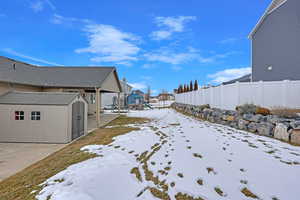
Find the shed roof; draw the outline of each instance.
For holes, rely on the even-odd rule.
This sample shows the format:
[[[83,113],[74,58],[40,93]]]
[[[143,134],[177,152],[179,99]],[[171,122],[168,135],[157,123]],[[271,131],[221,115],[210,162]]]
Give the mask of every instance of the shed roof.
[[[275,10],[288,1],[286,0],[272,0],[271,4],[268,7],[265,12],[256,25],[249,35],[249,37],[251,40],[253,36],[264,21],[269,14],[270,14]]]
[[[112,73],[116,76],[118,87],[121,88],[117,75],[115,67],[74,67],[70,66],[66,67],[43,67],[31,65],[23,62],[18,61],[8,58],[0,56],[0,81],[14,83],[45,87],[59,87],[82,88],[90,88],[101,87],[101,86],[108,76]]]
[[[72,93],[52,92],[8,92],[0,97],[0,104],[4,104],[23,105],[68,105],[76,98],[80,96],[80,94],[76,93]]]
[[[241,77],[235,79],[225,82],[221,83],[224,85],[233,84],[231,83],[240,82],[251,82],[251,74],[246,74],[248,75],[245,75]]]

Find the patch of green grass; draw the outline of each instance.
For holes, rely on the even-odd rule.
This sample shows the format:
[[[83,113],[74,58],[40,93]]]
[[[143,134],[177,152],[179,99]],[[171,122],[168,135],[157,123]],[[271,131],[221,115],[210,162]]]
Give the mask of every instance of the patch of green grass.
[[[172,124],[168,124],[171,126],[180,126],[180,123],[170,123]]]
[[[214,189],[216,193],[220,195],[220,196],[224,196],[225,194],[222,190],[221,188],[217,187],[214,188]]]
[[[201,159],[203,156],[201,154],[195,153],[194,152],[193,156]]]
[[[181,178],[185,177],[184,176],[182,173],[178,173],[177,176]]]
[[[288,165],[292,165],[293,163],[289,161],[280,160],[280,162],[281,162]]]

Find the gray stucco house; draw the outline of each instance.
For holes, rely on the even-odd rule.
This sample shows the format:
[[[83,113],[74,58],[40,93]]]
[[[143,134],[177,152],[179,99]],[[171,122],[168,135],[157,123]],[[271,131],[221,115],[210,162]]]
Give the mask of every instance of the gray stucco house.
[[[300,80],[300,6],[300,0],[273,0],[249,36],[252,42],[252,81],[270,81],[293,80]]]

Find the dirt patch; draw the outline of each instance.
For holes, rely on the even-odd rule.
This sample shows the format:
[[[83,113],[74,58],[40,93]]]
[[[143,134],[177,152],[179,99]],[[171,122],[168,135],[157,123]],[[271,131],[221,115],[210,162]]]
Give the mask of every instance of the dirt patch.
[[[200,160],[203,156],[201,154],[195,153],[192,155],[197,158],[200,158]]]
[[[242,189],[241,192],[247,197],[257,199],[259,198],[247,188],[246,187]]]
[[[197,183],[202,186],[203,184],[203,180],[201,179],[199,179],[198,178]]]
[[[210,167],[208,167],[206,168],[209,174],[212,173],[216,175],[217,174],[214,170],[214,168]]]
[[[221,188],[217,187],[214,188],[214,189],[217,194],[223,197],[224,195],[225,197],[225,194],[222,190]]]
[[[143,181],[142,178],[141,174],[138,168],[136,167],[132,169],[130,173],[135,175],[135,176],[141,183]]]
[[[150,191],[153,196],[162,200],[170,200],[170,199],[169,195],[165,192],[164,191],[160,191],[159,189],[153,187],[149,189],[151,190]]]
[[[178,173],[177,176],[181,178],[183,178],[184,177],[182,173]]]
[[[205,200],[203,198],[199,197],[195,198],[191,196],[187,195],[189,194],[178,193],[175,195],[175,199],[178,200]]]

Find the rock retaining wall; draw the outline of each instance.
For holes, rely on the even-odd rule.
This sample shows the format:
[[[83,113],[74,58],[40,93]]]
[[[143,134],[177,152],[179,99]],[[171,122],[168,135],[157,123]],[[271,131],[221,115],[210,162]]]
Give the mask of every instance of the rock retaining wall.
[[[271,137],[298,145],[300,145],[300,118],[284,118],[274,115],[266,115],[266,116],[259,114],[242,114],[237,111],[224,110],[213,108],[211,108],[207,105],[198,106],[176,103],[172,104],[172,106],[175,110],[194,116],[194,117],[209,121],[213,123],[216,123],[232,127],[238,129],[243,130],[265,136]]]

